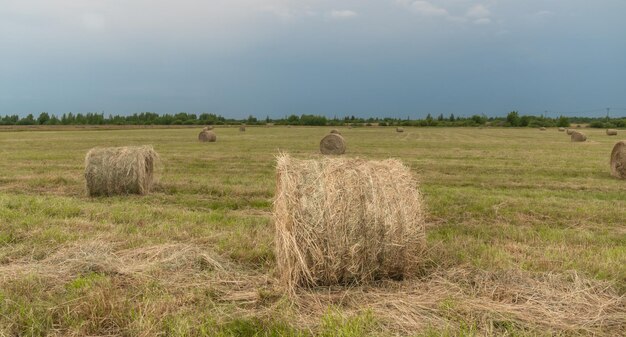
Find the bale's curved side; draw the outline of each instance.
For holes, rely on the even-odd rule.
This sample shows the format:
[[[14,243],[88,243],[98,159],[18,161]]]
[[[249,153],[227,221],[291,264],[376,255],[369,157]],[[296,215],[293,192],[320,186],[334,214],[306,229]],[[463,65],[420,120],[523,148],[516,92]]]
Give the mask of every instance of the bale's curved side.
[[[571,133],[571,141],[574,142],[585,142],[587,138],[583,133],[576,131],[575,131]]]
[[[340,158],[326,158],[319,160],[298,160],[282,154],[277,160],[277,188],[273,212],[275,227],[275,242],[277,269],[281,282],[291,289],[300,286],[314,286],[357,283],[364,283],[384,278],[400,278],[414,274],[422,261],[425,244],[424,216],[422,202],[415,177],[407,167],[397,160],[371,161]]]
[[[399,127],[397,129],[396,127],[396,132],[404,132],[404,129]]]
[[[567,129],[566,131],[567,135],[571,135],[574,131],[573,129]]]
[[[618,131],[617,133],[617,130],[613,129],[607,129],[606,132],[606,134],[610,136],[617,135]]]
[[[123,194],[145,194],[149,193],[154,181],[154,169],[159,157],[152,146],[133,146],[125,147],[93,148],[85,156],[85,175],[87,191],[90,196],[107,196]]]
[[[198,137],[199,141],[204,142],[216,142],[216,135],[215,133],[211,131],[206,130],[201,132],[200,133]]]
[[[626,179],[626,140],[623,140],[616,143],[612,151],[610,160],[611,170],[611,174],[615,177],[622,179]]]
[[[340,155],[345,153],[346,149],[346,143],[344,139],[341,135],[332,133],[323,138],[320,142],[320,150],[322,154],[329,155]]]

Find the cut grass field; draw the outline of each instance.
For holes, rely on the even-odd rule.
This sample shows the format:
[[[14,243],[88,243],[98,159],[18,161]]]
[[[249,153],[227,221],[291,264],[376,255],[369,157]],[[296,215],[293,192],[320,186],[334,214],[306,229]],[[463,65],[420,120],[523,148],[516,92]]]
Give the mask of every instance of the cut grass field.
[[[626,330],[626,182],[610,177],[609,156],[614,143],[624,136],[608,137],[603,130],[584,130],[589,141],[571,144],[569,136],[552,128],[544,132],[534,129],[406,128],[402,134],[391,128],[340,128],[348,146],[346,155],[374,159],[399,158],[418,174],[428,214],[427,236],[428,256],[420,275],[414,278],[371,285],[305,290],[294,299],[285,295],[276,280],[271,211],[275,185],[275,155],[282,151],[301,159],[318,155],[320,139],[333,128],[249,127],[244,134],[235,127],[216,129],[217,143],[198,143],[198,129],[0,131],[0,336],[86,335],[165,336],[462,336],[495,335],[529,336],[546,335],[623,335]],[[84,156],[91,147],[152,144],[161,157],[160,181],[151,195],[90,198],[86,195],[83,174]]]

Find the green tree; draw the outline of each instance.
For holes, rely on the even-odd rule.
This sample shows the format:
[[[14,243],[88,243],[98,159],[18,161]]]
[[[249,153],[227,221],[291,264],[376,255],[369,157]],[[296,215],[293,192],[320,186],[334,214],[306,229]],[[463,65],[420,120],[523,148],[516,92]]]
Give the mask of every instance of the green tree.
[[[560,127],[569,127],[570,125],[570,123],[569,118],[566,117],[561,115],[558,119],[557,122],[557,126]]]
[[[47,124],[50,119],[50,117],[48,113],[46,112],[41,112],[37,120],[37,124],[42,125],[43,125]]]
[[[516,111],[512,111],[510,112],[509,112],[506,118],[507,122],[512,126],[520,126],[520,120],[519,113]]]

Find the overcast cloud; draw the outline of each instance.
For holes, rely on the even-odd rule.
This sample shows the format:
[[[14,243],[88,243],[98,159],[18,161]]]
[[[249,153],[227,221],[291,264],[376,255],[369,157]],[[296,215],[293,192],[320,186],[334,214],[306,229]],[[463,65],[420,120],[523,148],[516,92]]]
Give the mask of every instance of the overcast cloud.
[[[212,112],[231,117],[301,114],[422,117],[429,113],[467,115],[482,113],[500,115],[512,110],[529,113],[584,111],[606,107],[626,107],[626,1],[540,0],[441,0],[437,1],[385,0],[328,1],[324,0],[131,0],[0,0],[0,114],[53,113],[103,111],[109,113],[160,112]]]

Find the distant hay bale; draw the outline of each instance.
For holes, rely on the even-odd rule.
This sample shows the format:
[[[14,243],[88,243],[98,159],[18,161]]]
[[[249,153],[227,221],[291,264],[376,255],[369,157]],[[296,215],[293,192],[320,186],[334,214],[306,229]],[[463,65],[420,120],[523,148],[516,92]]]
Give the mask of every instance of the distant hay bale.
[[[617,130],[613,129],[607,129],[606,132],[606,134],[610,136],[615,135],[617,135]]]
[[[85,160],[85,176],[87,189],[90,196],[107,196],[125,194],[139,194],[143,195],[149,193],[153,184],[154,168],[159,157],[152,146],[131,146],[125,147],[92,148],[87,154]]]
[[[343,137],[339,134],[331,133],[324,137],[320,142],[320,150],[322,154],[329,155],[340,155],[345,153],[346,149],[346,143]]]
[[[623,140],[616,143],[612,151],[610,160],[611,170],[611,174],[615,177],[622,179],[626,179],[626,140]]]
[[[277,159],[277,188],[273,211],[275,230],[275,246],[277,269],[281,283],[292,289],[301,286],[321,286],[341,284],[364,283],[384,278],[400,279],[414,274],[422,261],[425,244],[425,223],[421,196],[416,187],[417,181],[410,169],[397,160],[371,161],[341,158],[325,158],[317,160],[298,160],[282,154]]]
[[[242,124],[239,128],[240,133],[241,132],[245,132],[246,131],[246,127],[243,125]]]
[[[587,138],[583,133],[577,131],[573,131],[571,134],[571,141],[574,142],[585,142]]]
[[[214,129],[214,126],[210,125],[209,126],[205,126],[203,129],[203,131],[209,131]]]
[[[540,130],[541,131],[546,131],[546,128],[545,127],[541,127]]]
[[[329,132],[332,134],[337,134],[341,135],[342,134],[338,131],[340,130],[334,129],[333,129]]]
[[[574,131],[573,129],[567,129],[566,131],[567,135],[571,135]]]
[[[404,129],[400,127],[397,127],[396,130],[396,132],[404,132]]]
[[[216,135],[213,131],[203,130],[199,135],[198,137],[199,141],[204,142],[216,142]]]
[[[565,131],[565,128],[564,127],[560,127],[559,126],[558,131],[561,132]]]

